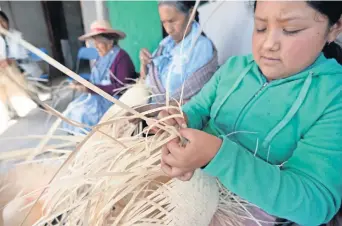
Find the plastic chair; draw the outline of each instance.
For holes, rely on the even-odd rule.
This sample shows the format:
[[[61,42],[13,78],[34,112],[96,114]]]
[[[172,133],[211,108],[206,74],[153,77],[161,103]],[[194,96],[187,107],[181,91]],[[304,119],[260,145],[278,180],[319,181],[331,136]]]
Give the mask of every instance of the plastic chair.
[[[28,52],[30,53],[28,54],[31,60],[36,62],[41,61],[43,60],[37,55],[32,52]],[[44,48],[40,48],[38,49],[46,54],[48,54],[47,50]]]
[[[79,73],[80,61],[83,60],[88,60],[88,61],[97,59],[98,55],[98,53],[96,49],[94,48],[81,47],[78,52],[76,66],[76,73]],[[80,73],[79,75],[83,78],[87,80],[89,80],[90,76],[90,73]]]
[[[49,71],[48,73],[44,73],[37,78],[29,77],[28,80],[32,80],[37,81],[49,83],[50,82],[49,77]],[[38,62],[44,61],[39,57],[39,56],[31,52],[28,53],[30,54],[28,54],[31,61]],[[40,50],[46,54],[48,54],[48,53],[47,49],[43,48],[40,48]],[[48,67],[49,69],[49,64]]]
[[[75,72],[81,76],[83,78],[89,81],[90,77],[90,73],[79,73],[80,65],[81,60],[88,60],[88,61],[97,59],[98,57],[98,53],[96,49],[94,48],[81,47],[78,52]],[[72,93],[72,101],[75,97],[75,89]],[[73,80],[72,78],[68,78],[67,81],[72,82]]]

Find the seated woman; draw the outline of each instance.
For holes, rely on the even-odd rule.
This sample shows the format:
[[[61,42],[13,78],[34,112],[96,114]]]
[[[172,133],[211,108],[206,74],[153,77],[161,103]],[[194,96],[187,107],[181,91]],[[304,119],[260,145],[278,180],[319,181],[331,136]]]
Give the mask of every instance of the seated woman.
[[[167,175],[174,177],[185,175],[189,179],[194,169],[202,168],[205,173],[218,178],[227,189],[260,208],[254,208],[255,217],[274,222],[279,218],[293,222],[297,225],[320,225],[329,222],[340,208],[342,199],[342,68],[341,48],[334,41],[342,30],[342,1],[298,1],[294,2],[258,1],[255,4],[255,27],[253,37],[253,55],[230,58],[196,96],[182,107],[186,119],[169,120],[169,124],[186,124],[189,128],[180,130],[181,135],[188,140],[187,145],[181,147],[176,139],[166,145],[162,155],[162,168]],[[159,117],[165,117],[174,112],[160,112]],[[257,225],[250,221],[243,225]],[[219,221],[213,220],[213,225],[218,225]]]
[[[9,64],[16,64],[22,72],[33,77],[37,77],[42,76],[43,72],[36,62],[34,62],[29,59],[29,54],[27,50],[23,47],[16,41],[7,37],[0,36],[0,56],[2,59],[0,62],[2,66]],[[10,31],[12,35],[19,39],[22,38],[22,34],[18,31],[10,28],[9,24],[9,20],[6,14],[2,11],[0,11],[0,25],[5,29]]]
[[[21,72],[24,72],[33,76],[40,76],[42,72],[38,65],[28,59],[28,53],[25,48],[24,48],[14,40],[4,36],[0,35],[0,133],[5,130],[8,126],[9,121],[11,117],[24,117],[39,105],[38,99],[35,92],[30,88],[26,82],[24,74]],[[3,11],[0,11],[0,26],[4,29],[9,30],[13,36],[19,39],[21,38],[21,33],[15,30],[9,28],[9,19]]]
[[[170,96],[175,99],[179,100],[181,96],[182,85],[184,84],[184,92],[183,99],[188,100],[202,88],[205,83],[209,81],[213,74],[217,69],[218,65],[217,54],[212,42],[201,33],[200,25],[196,20],[198,20],[198,13],[196,12],[195,21],[191,16],[195,2],[193,1],[159,1],[159,13],[164,28],[168,36],[161,41],[158,48],[152,54],[146,49],[141,49],[140,54],[141,65],[140,72],[142,78],[146,78],[146,84],[151,90],[153,95],[158,95],[153,97],[153,102],[158,103],[165,103],[165,94],[168,89]],[[190,23],[189,27],[186,26]]]
[[[92,68],[90,82],[97,86],[109,94],[114,95],[115,90],[122,87],[125,83],[129,82],[129,78],[133,79],[136,75],[135,69],[131,59],[127,53],[118,46],[118,40],[125,38],[125,33],[111,28],[109,22],[105,21],[96,21],[91,26],[91,32],[80,37],[79,39],[82,40],[93,41],[94,45],[99,53],[99,57]],[[105,112],[108,110],[112,103],[99,95],[92,92],[85,87],[79,84],[72,84],[72,88],[84,93],[72,102],[71,102],[65,112],[66,117],[72,120],[89,126],[93,126],[97,124]],[[67,123],[63,123],[62,125],[64,129],[71,133],[82,133],[83,130],[75,127]]]

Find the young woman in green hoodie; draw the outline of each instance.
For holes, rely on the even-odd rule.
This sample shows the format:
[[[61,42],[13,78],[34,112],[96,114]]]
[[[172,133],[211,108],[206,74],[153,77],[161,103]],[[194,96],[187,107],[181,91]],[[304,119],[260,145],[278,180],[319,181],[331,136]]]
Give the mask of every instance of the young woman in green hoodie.
[[[198,94],[183,106],[184,118],[167,121],[172,125],[178,124],[184,128],[179,131],[188,141],[184,147],[179,145],[179,140],[170,141],[164,148],[162,156],[162,170],[171,177],[178,177],[183,180],[189,180],[194,169],[201,168],[208,174],[218,178],[226,188],[258,207],[270,216],[286,219],[301,225],[319,225],[330,221],[341,206],[342,191],[342,82],[341,49],[333,42],[342,31],[341,2],[315,1],[280,2],[276,1],[258,1],[255,5],[255,28],[253,38],[253,55],[230,58]],[[158,117],[164,117],[176,112],[161,112]]]

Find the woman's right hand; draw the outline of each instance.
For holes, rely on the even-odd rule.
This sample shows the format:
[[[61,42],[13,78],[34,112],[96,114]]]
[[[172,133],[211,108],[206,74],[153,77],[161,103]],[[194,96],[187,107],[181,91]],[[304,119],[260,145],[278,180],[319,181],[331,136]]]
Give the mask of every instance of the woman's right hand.
[[[151,60],[152,56],[150,52],[145,48],[144,48],[140,50],[140,54],[139,54],[141,65],[144,65],[145,66],[151,63]]]
[[[183,117],[175,117],[171,119],[168,119],[165,121],[164,122],[169,125],[178,127],[183,128],[187,128],[187,118],[186,114],[183,113]],[[158,119],[160,119],[174,115],[181,114],[181,112],[179,110],[175,109],[168,109],[170,110],[165,110],[160,112],[158,116]],[[177,177],[176,178],[182,181],[189,181],[192,177],[194,173],[194,171],[190,171],[186,173]],[[162,168],[165,167],[165,164],[162,159],[161,164]],[[157,128],[153,128],[154,132],[155,132],[159,129]],[[186,143],[186,141],[184,144],[180,144],[183,145],[187,144]],[[165,151],[165,148],[163,148],[163,151]]]
[[[168,125],[183,128],[187,128],[187,117],[183,112],[183,116],[181,116],[182,112],[181,111],[177,109],[171,108],[172,109],[162,111],[158,114],[158,118],[159,120],[173,115],[179,115],[179,117],[173,117],[164,121],[162,121]],[[194,173],[194,171],[190,171],[186,173],[177,177],[176,178],[182,181],[189,181],[192,177]],[[156,133],[159,129],[160,128],[154,127],[150,129],[151,134],[152,133]],[[151,121],[147,121],[147,125],[152,126],[155,122],[155,120]],[[161,165],[163,167],[165,167],[165,164],[162,160]],[[164,147],[163,150],[167,150]],[[185,142],[184,145],[186,144]]]

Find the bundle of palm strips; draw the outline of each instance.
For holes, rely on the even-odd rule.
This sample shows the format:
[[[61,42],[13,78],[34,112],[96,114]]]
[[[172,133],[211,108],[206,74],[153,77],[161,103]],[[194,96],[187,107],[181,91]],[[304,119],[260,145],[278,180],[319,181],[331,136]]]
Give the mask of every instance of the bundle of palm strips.
[[[5,225],[61,225],[78,226],[138,225],[209,225],[214,215],[222,225],[242,225],[246,218],[254,218],[248,214],[248,204],[224,188],[216,179],[206,175],[198,169],[190,181],[184,182],[169,178],[160,170],[161,147],[171,140],[180,136],[177,129],[166,125],[162,120],[156,121],[154,125],[161,130],[153,136],[145,136],[146,132],[139,124],[132,124],[129,120],[136,118],[144,120],[149,120],[145,115],[151,112],[140,113],[134,110],[134,105],[147,103],[148,91],[141,82],[137,84],[123,95],[121,99],[117,100],[85,80],[23,40],[19,40],[20,44],[27,48],[55,67],[87,87],[115,104],[108,112],[97,126],[78,144],[73,152],[60,157],[43,159],[24,161],[2,174],[2,179],[10,172],[15,171],[17,176],[12,183],[18,186],[19,191],[12,200],[4,202],[3,216]],[[32,179],[29,187],[22,180],[21,171],[26,171],[25,177]],[[11,37],[10,33],[1,29],[0,32]],[[6,182],[0,191],[6,191]],[[61,119],[66,120],[61,114],[57,114]],[[172,108],[166,105],[163,109]],[[179,117],[182,115],[174,115],[171,117]],[[41,151],[34,154],[41,155]],[[37,172],[36,167],[42,169]],[[5,195],[0,193],[1,197]]]

